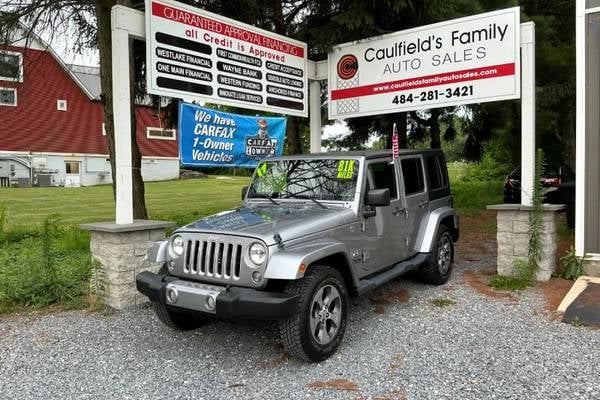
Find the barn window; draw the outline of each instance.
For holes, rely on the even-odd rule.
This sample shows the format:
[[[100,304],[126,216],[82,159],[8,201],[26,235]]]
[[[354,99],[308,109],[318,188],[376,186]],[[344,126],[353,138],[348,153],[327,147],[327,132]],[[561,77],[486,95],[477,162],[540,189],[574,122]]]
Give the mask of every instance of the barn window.
[[[67,111],[67,100],[66,100],[61,99],[57,100],[57,110],[60,111]]]
[[[22,54],[17,52],[5,51],[0,51],[0,80],[10,81],[14,81],[23,82],[23,69]]]
[[[0,88],[0,106],[17,106],[17,90],[14,88]]]
[[[80,162],[78,161],[65,161],[65,165],[66,173],[69,174],[79,174],[80,170]]]
[[[174,140],[176,140],[175,130],[173,129],[164,129],[152,127],[147,127],[147,137],[150,139]]]

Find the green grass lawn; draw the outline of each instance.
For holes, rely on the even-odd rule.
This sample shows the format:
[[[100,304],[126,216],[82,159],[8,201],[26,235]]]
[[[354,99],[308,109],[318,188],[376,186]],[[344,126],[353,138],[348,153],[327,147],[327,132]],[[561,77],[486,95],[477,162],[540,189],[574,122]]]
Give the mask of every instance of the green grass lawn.
[[[110,184],[101,186],[74,188],[6,188],[0,189],[0,202],[5,202],[8,209],[8,227],[39,225],[50,214],[58,214],[61,223],[72,225],[82,223],[114,220],[115,207]],[[196,218],[208,215],[237,206],[241,203],[240,198],[241,188],[248,183],[249,177],[216,177],[212,176],[204,179],[151,182],[146,183],[146,199],[150,218],[172,220],[180,225]],[[500,203],[502,199],[502,182],[463,182],[451,172],[452,190],[455,200],[455,206],[462,214],[484,209],[485,205]]]
[[[62,224],[76,224],[90,222],[109,221],[114,219],[115,211],[115,204],[112,197],[112,190],[110,185],[75,188],[0,188],[0,202],[5,202],[7,206],[8,227],[38,225],[50,214],[57,214]],[[149,182],[145,184],[147,205],[150,218],[175,220],[180,223],[187,222],[193,218],[207,215],[237,206],[241,203],[241,189],[250,179],[246,177],[210,177],[203,179],[183,180],[160,182]]]

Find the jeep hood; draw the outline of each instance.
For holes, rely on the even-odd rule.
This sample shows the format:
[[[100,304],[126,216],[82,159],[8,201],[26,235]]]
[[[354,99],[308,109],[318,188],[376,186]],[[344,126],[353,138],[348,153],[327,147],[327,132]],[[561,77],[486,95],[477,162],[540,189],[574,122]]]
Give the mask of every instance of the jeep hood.
[[[196,232],[249,236],[259,238],[269,245],[277,244],[273,237],[277,232],[284,242],[356,221],[355,213],[351,209],[339,206],[329,206],[325,209],[313,204],[282,204],[277,206],[273,205],[259,205],[246,207],[209,216],[178,229],[179,232]]]

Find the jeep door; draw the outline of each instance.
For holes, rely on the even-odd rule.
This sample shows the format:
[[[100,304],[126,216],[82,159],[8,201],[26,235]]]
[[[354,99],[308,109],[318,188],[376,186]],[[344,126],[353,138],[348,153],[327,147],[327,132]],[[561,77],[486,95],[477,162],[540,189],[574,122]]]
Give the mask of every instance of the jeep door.
[[[390,266],[405,258],[405,247],[402,242],[407,233],[403,210],[403,203],[399,193],[399,188],[396,170],[391,158],[375,160],[369,161],[366,166],[366,190],[381,189],[386,188],[390,190],[390,205],[385,207],[376,207],[376,216],[364,219],[366,237],[365,248],[369,258],[366,262],[371,272]]]
[[[412,155],[400,158],[401,173],[406,207],[405,222],[407,227],[408,233],[405,243],[406,258],[416,254],[415,243],[419,230],[421,222],[427,215],[429,211],[429,198],[427,193],[427,189],[424,177],[423,160],[422,155]]]

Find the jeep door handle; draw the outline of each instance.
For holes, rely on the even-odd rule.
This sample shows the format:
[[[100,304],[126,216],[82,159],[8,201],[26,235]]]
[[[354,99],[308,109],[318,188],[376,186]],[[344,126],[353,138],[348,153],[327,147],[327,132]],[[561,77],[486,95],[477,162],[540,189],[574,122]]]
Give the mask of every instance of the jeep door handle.
[[[398,216],[403,214],[406,213],[407,210],[405,208],[395,207],[392,211],[393,215]]]
[[[418,206],[420,208],[425,208],[427,205],[428,207],[429,201],[423,201],[419,203]]]

